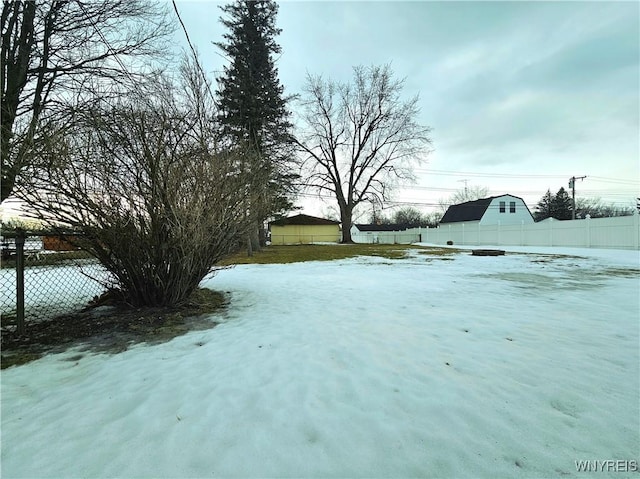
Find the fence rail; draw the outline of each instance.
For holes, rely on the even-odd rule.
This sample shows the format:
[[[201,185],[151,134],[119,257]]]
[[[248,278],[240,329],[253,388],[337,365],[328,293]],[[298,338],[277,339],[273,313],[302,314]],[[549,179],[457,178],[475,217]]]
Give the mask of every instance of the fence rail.
[[[73,241],[57,235],[38,235],[18,232],[10,236],[4,233],[1,239],[2,260],[0,264],[0,311],[2,318],[2,328],[16,328],[19,334],[23,333],[27,322],[48,319],[57,315],[74,312],[84,307],[94,297],[103,293],[109,280],[109,274],[91,255],[73,245]]]

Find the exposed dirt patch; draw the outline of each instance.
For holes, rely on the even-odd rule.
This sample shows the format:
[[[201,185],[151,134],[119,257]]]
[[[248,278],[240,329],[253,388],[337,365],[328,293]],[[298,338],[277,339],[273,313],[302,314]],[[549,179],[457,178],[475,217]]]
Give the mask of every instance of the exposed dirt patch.
[[[93,306],[78,314],[61,316],[47,321],[27,323],[27,333],[21,337],[17,335],[13,326],[3,324],[1,339],[1,367],[3,368],[26,363],[39,358],[45,354],[64,351],[71,348],[79,348],[83,351],[114,353],[125,351],[133,344],[144,342],[154,344],[165,342],[190,331],[209,329],[218,324],[210,313],[220,311],[226,306],[227,302],[223,294],[206,289],[198,289],[192,296],[189,302],[178,308],[128,308],[120,304],[108,301]]]
[[[600,274],[606,276],[619,277],[623,277],[640,278],[640,268],[607,268],[600,272],[596,272],[596,274]]]
[[[454,248],[427,247],[422,247],[416,252],[421,255],[436,256],[441,256],[446,258],[438,258],[441,259],[454,259],[445,257],[448,256],[457,254],[465,252],[465,250],[458,249]]]
[[[615,278],[640,278],[640,268],[628,267],[604,267],[586,258],[575,256],[551,255],[541,255],[533,258],[530,263],[539,265],[540,269],[536,272],[506,272],[481,275],[486,277],[509,281],[517,287],[533,291],[557,289],[584,290],[603,286],[607,280]],[[533,255],[530,253],[516,253],[525,256]]]

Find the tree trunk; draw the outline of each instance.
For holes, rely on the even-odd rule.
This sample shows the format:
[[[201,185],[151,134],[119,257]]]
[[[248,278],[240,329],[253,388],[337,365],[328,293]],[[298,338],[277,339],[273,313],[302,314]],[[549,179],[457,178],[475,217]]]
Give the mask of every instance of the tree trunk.
[[[27,74],[35,40],[34,31],[34,25],[36,10],[36,2],[25,2],[21,10],[16,4],[4,3],[2,9],[2,52],[1,56],[2,64],[2,96],[0,122],[1,126],[1,169],[2,181],[0,194],[2,202],[10,196],[13,190],[17,176],[20,172],[22,159],[19,154],[14,154],[12,159],[10,149],[10,141],[14,134],[13,128],[20,102],[20,96],[27,82]],[[34,108],[30,122],[34,128],[40,112]],[[39,84],[35,90],[43,90]],[[47,62],[45,57],[42,62]],[[14,51],[10,51],[13,45]]]
[[[267,244],[267,229],[262,226],[259,229],[259,244],[261,248],[266,246]]]
[[[352,210],[345,206],[346,207],[340,206],[341,213],[342,233],[342,243],[353,243],[350,229],[352,225]]]
[[[261,249],[261,247],[259,239],[259,227],[257,223],[255,226],[251,228],[250,235],[250,240],[251,248],[254,252],[262,250]]]
[[[252,257],[253,255],[253,250],[252,246],[251,233],[248,233],[247,236],[247,253],[248,257]]]

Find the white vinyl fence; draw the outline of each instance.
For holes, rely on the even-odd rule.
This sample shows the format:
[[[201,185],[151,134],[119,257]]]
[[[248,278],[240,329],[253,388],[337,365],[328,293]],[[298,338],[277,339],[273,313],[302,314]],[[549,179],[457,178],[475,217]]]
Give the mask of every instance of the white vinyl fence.
[[[640,216],[636,214],[631,216],[561,221],[551,220],[530,224],[481,226],[476,222],[463,222],[442,225],[436,228],[417,228],[405,232],[417,232],[421,236],[420,241],[437,244],[445,244],[450,240],[455,245],[553,246],[626,249],[640,249]]]
[[[352,234],[352,239],[355,243],[376,244],[409,244],[419,242],[421,241],[420,236],[420,228],[415,228],[397,232],[382,231],[384,232],[361,232],[357,234]]]

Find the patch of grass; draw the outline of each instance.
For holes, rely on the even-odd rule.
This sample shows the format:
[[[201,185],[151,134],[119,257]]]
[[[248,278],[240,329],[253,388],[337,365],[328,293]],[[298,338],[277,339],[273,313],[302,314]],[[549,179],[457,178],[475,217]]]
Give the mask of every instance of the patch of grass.
[[[623,277],[640,278],[640,269],[636,268],[607,268],[602,271],[598,271],[593,274],[600,275],[618,277]]]
[[[197,288],[192,294],[187,302],[179,308],[180,312],[183,316],[195,316],[209,313],[217,311],[223,308],[227,305],[227,300],[222,293],[206,288]]]
[[[3,311],[0,315],[0,326],[3,328],[10,325],[15,325],[17,320],[17,314],[14,307],[14,309],[13,310],[5,312]]]
[[[454,260],[454,258],[448,257],[440,257],[434,256],[436,257],[429,257],[425,258],[426,263],[427,262],[438,261],[450,261]]]
[[[41,352],[31,351],[28,349],[19,349],[14,351],[10,354],[3,354],[1,360],[1,368],[4,369],[9,367],[14,366],[25,364],[38,359],[44,354]]]
[[[468,251],[454,248],[427,247],[422,247],[418,252],[419,254],[433,256],[448,256]],[[451,260],[453,258],[444,257],[439,259]]]
[[[459,250],[447,248],[428,247],[413,245],[385,244],[336,244],[334,245],[273,245],[265,247],[260,251],[254,253],[253,257],[248,257],[246,251],[238,252],[223,259],[218,265],[223,266],[246,264],[280,264],[311,261],[327,261],[350,258],[358,256],[374,256],[392,259],[399,259],[405,257],[408,250],[418,250],[419,254],[436,255],[448,255],[458,253]]]
[[[581,256],[565,254],[534,253],[526,252],[511,252],[508,254],[515,255],[519,255],[533,257],[537,258],[530,261],[536,263],[549,263],[558,260],[564,260],[568,259],[577,260],[585,260],[586,258]]]
[[[599,270],[595,269],[591,270],[588,275],[584,276],[581,272],[580,274],[581,282],[588,278],[603,277],[640,278],[640,268],[628,267],[608,267]],[[577,262],[572,265],[568,265],[564,262],[564,266],[572,266],[578,268],[580,267],[580,263],[585,261],[588,258],[571,255],[545,254],[526,253],[517,253],[517,254],[537,256],[539,257],[530,262],[540,264],[550,264],[558,260],[574,260]]]

